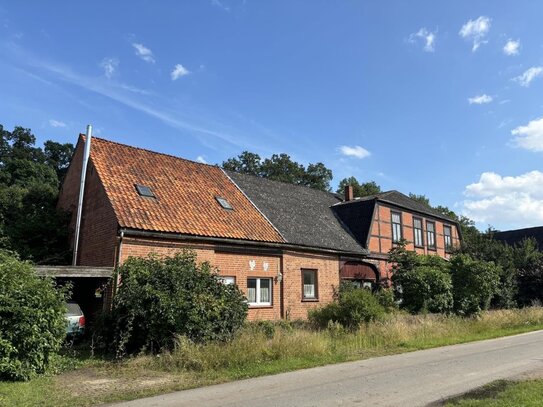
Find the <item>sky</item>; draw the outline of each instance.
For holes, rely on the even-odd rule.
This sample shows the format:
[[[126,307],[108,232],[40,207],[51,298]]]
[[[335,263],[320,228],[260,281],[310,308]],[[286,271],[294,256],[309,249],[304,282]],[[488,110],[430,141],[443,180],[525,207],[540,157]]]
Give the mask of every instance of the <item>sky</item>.
[[[219,163],[248,149],[264,157],[283,152],[303,164],[322,162],[334,172],[334,188],[341,179],[353,175],[361,182],[375,180],[383,189],[427,195],[433,205],[444,205],[475,220],[480,229],[491,226],[500,230],[543,225],[543,1],[395,1],[241,0],[78,2],[0,1],[0,122],[7,130],[19,125],[32,129],[40,144],[48,139],[74,143],[87,124],[93,124],[95,136],[211,164]]]

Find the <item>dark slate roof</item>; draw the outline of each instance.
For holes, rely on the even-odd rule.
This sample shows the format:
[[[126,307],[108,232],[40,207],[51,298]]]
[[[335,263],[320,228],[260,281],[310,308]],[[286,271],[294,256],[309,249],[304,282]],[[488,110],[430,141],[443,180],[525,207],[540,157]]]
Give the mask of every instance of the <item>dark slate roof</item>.
[[[342,221],[343,225],[347,226],[352,234],[363,247],[367,247],[367,239],[370,232],[371,223],[376,199],[360,199],[353,201],[350,205],[342,204],[335,204],[332,208],[338,218]]]
[[[230,171],[225,171],[228,175],[278,230],[288,243],[310,247],[330,249],[345,252],[363,254],[368,253],[342,225],[330,207],[342,200],[335,194],[310,188],[237,173]]]
[[[419,202],[400,192],[395,190],[392,190],[381,193],[361,198],[355,198],[355,200],[341,203],[341,205],[351,205],[361,201],[374,201],[376,200],[388,203],[406,209],[416,212],[432,216],[441,219],[456,223],[456,221],[442,214],[436,210],[420,202]]]
[[[500,232],[495,232],[493,236],[497,240],[503,241],[511,245],[518,243],[527,238],[534,238],[538,243],[540,250],[543,250],[543,226],[538,227],[534,227],[522,229],[512,230]]]

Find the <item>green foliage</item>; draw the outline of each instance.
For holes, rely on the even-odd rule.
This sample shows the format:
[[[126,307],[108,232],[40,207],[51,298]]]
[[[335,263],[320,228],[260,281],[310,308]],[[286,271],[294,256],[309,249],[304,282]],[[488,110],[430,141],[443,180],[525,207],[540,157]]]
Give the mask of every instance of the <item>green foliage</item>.
[[[237,172],[261,177],[283,182],[306,186],[313,188],[327,191],[330,190],[330,183],[333,177],[331,170],[327,168],[323,163],[309,164],[307,168],[300,164],[292,160],[288,154],[274,154],[269,158],[262,160],[258,154],[245,151],[236,157],[230,158],[222,163],[222,168]]]
[[[437,313],[448,313],[452,308],[453,303],[452,288],[452,282],[447,262],[439,256],[418,255],[414,252],[406,250],[404,241],[391,250],[389,260],[394,263],[392,280],[396,297],[400,302],[401,307],[412,313],[426,312]]]
[[[429,198],[428,198],[423,194],[419,194],[409,193],[409,198],[410,198],[430,208],[432,208]]]
[[[70,144],[62,144],[51,141],[46,141],[44,150],[35,146],[35,137],[28,128],[16,127],[11,133],[0,126],[0,247],[15,251],[24,259],[28,259],[38,263],[59,264],[71,258],[68,243],[68,215],[57,211],[56,206],[61,179],[65,173],[74,147]]]
[[[37,374],[44,373],[48,368],[53,357],[60,348],[66,332],[65,305],[66,290],[58,290],[51,279],[38,277],[30,263],[20,261],[17,257],[4,251],[0,251],[0,380],[28,380]]]
[[[451,260],[451,268],[453,287],[454,308],[456,312],[462,315],[473,315],[489,308],[492,298],[499,292],[500,275],[502,272],[501,267],[491,262],[474,259],[468,255],[460,254],[455,256]]]
[[[216,271],[207,263],[197,264],[195,252],[185,251],[172,257],[161,258],[154,256],[143,258],[130,258],[119,269],[121,282],[114,300],[113,309],[106,324],[101,325],[107,329],[101,334],[103,339],[115,345],[115,351],[118,357],[145,349],[156,352],[173,346],[176,335],[182,335],[197,343],[215,340],[222,341],[230,339],[243,324],[247,313],[247,304],[244,296],[236,285],[226,285],[221,283]]]
[[[398,309],[398,305],[395,299],[394,294],[394,290],[390,288],[380,288],[373,293],[379,303],[385,310],[388,313],[396,311]]]
[[[320,328],[327,328],[330,322],[341,324],[344,328],[352,330],[359,328],[361,324],[382,319],[385,313],[385,309],[379,302],[378,298],[373,295],[370,290],[356,288],[343,285],[337,296],[335,301],[324,306],[310,311],[309,314],[309,319],[312,324]]]
[[[381,193],[381,187],[373,181],[366,182],[361,184],[355,177],[351,176],[352,177],[342,179],[339,183],[336,192],[339,194],[343,194],[346,186],[353,186],[353,192],[355,197],[363,197],[367,196],[374,195]]]

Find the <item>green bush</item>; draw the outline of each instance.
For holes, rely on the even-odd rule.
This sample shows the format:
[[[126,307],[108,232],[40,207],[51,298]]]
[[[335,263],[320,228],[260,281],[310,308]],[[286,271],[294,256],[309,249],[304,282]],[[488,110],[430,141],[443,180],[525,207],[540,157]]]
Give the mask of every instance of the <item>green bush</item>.
[[[502,272],[501,268],[493,263],[480,260],[476,260],[467,255],[462,254],[454,256],[451,260],[451,268],[453,287],[454,308],[457,313],[461,315],[473,315],[489,308],[492,299],[499,291],[500,276]]]
[[[394,293],[393,289],[381,287],[376,292],[375,290],[374,295],[381,306],[383,306],[386,312],[388,313],[396,311],[398,309],[398,305],[394,297]]]
[[[60,348],[66,334],[65,305],[65,291],[57,290],[51,279],[38,277],[30,263],[21,261],[13,255],[0,250],[0,380],[27,380],[38,374],[44,373],[49,366],[52,358]]]
[[[330,321],[341,324],[344,328],[351,329],[355,329],[359,328],[361,324],[376,320],[382,319],[385,313],[385,309],[379,302],[370,290],[362,289],[345,288],[340,290],[335,301],[322,307],[309,311],[309,319],[312,324],[320,328],[326,328]]]
[[[396,297],[400,302],[401,307],[412,313],[426,312],[437,313],[445,313],[450,311],[453,305],[452,284],[448,263],[439,256],[418,255],[414,252],[407,251],[404,242],[391,250],[389,260],[394,263],[392,280]]]
[[[216,271],[207,263],[197,264],[195,252],[185,251],[172,257],[160,258],[156,256],[150,256],[146,258],[129,258],[119,269],[121,283],[114,299],[112,311],[101,324],[102,330],[102,339],[114,344],[114,350],[118,356],[143,350],[154,352],[173,347],[176,336],[181,335],[196,343],[201,343],[215,340],[222,341],[230,339],[243,324],[246,317],[248,308],[245,297],[236,285],[226,285],[221,282]]]

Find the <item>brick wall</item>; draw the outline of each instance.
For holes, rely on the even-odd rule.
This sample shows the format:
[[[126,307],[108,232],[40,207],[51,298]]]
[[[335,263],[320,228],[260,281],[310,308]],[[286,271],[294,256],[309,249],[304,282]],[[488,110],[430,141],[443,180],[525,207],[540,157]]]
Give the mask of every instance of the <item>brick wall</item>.
[[[401,213],[402,231],[403,238],[409,242],[406,247],[409,250],[413,250],[420,254],[434,254],[445,258],[449,258],[449,253],[445,251],[444,236],[444,225],[451,226],[453,247],[459,245],[460,241],[457,226],[453,223],[447,223],[438,219],[416,214],[380,203],[376,207],[372,224],[369,242],[369,250],[375,254],[387,254],[393,246],[392,239],[392,234],[391,211]],[[422,218],[423,230],[424,247],[415,247],[413,242],[414,238],[413,217]],[[436,250],[427,247],[427,235],[426,233],[427,221],[435,222],[435,230]]]
[[[79,243],[78,265],[101,266],[114,266],[116,252],[118,223],[115,214],[91,160],[89,160],[86,177],[85,191],[81,224],[81,231]],[[60,192],[57,206],[62,209],[71,213],[71,218],[69,230],[72,249],[74,244],[74,237],[80,181],[84,145],[80,138],[78,143],[68,172]]]
[[[306,319],[308,310],[331,302],[333,298],[334,287],[339,286],[339,256],[329,255],[310,254],[299,252],[292,252],[290,251],[283,254],[283,276],[285,303],[285,316],[291,319]],[[312,269],[317,270],[318,288],[318,301],[302,301],[302,269]]]

